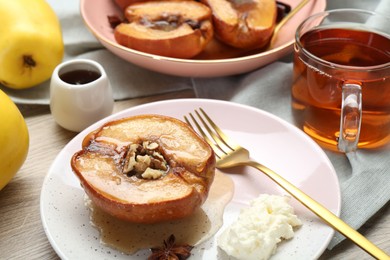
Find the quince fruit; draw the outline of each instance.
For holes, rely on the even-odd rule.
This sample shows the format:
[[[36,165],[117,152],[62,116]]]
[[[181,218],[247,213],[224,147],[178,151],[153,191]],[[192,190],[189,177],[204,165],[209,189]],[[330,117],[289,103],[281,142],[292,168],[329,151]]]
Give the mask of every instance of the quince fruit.
[[[203,51],[213,36],[213,29],[210,9],[205,5],[195,1],[165,1],[151,1],[132,4],[127,7],[125,11],[127,22],[119,24],[115,29],[114,33],[116,41],[123,46],[148,53],[177,58],[191,58]]]
[[[275,0],[202,0],[200,1],[210,7],[212,11],[214,30],[216,37],[223,42],[231,46],[238,48],[261,48],[267,45],[273,33],[277,17],[277,6]]]
[[[20,0],[14,1],[4,0],[0,0],[0,83],[8,87],[16,89],[20,89],[32,87],[41,83],[49,79],[54,69],[62,60],[64,52],[64,47],[59,20],[49,4],[44,0]]]
[[[6,94],[0,90],[0,148],[0,191],[11,180],[23,164],[27,156],[29,145],[29,133],[24,119],[18,108]]]

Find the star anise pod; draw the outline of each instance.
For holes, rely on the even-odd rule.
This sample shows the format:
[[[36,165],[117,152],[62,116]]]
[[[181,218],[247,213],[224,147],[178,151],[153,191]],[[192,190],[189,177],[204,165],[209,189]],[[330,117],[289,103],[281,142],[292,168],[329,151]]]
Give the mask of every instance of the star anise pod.
[[[194,247],[186,244],[182,245],[176,245],[175,243],[175,239],[174,234],[170,235],[168,239],[163,241],[164,245],[161,247],[151,248],[152,253],[148,258],[148,260],[184,260],[190,257],[191,253],[190,252],[193,248]]]

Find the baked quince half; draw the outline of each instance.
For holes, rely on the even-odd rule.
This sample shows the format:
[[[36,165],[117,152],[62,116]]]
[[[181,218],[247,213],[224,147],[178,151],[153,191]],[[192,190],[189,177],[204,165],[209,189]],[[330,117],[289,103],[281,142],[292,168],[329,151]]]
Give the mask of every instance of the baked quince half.
[[[211,11],[206,5],[193,1],[146,1],[148,2],[137,3],[129,5],[125,10],[125,15],[127,22],[122,23],[115,27],[114,31],[114,35],[117,42],[122,45],[132,49],[152,54],[177,58],[190,58],[195,56],[202,51],[213,37],[213,29],[211,15]]]
[[[212,12],[214,31],[217,38],[228,45],[238,48],[262,48],[268,43],[272,35],[276,23],[277,13],[277,6],[275,0],[200,0],[211,8]]]
[[[109,122],[86,136],[83,141],[81,150],[74,154],[71,160],[71,166],[73,171],[78,177],[83,188],[95,205],[111,215],[123,220],[136,223],[154,223],[183,218],[190,215],[203,204],[207,197],[215,172],[215,154],[208,144],[185,123],[174,118],[158,115],[140,115]]]

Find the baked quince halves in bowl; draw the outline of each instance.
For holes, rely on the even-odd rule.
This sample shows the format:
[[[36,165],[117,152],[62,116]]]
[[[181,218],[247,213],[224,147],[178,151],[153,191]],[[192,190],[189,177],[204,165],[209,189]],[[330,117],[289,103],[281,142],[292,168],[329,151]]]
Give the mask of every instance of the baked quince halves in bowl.
[[[110,214],[122,220],[139,223],[154,223],[183,218],[190,215],[203,204],[207,197],[215,172],[215,154],[208,144],[185,123],[177,119],[159,115],[139,115],[109,122],[89,134],[84,138],[81,150],[74,154],[71,160],[72,169],[79,179],[82,186],[87,194],[97,207]]]
[[[294,33],[299,24],[309,15],[325,10],[326,0],[311,1],[283,26],[272,48],[265,50],[259,46],[254,50],[246,48],[237,48],[222,42],[222,35],[226,33],[231,37],[239,30],[232,31],[230,35],[228,30],[218,30],[217,22],[223,28],[237,28],[239,24],[242,29],[250,31],[250,35],[261,35],[260,40],[262,44],[269,35],[266,24],[263,29],[254,26],[253,22],[258,25],[257,19],[261,19],[261,22],[272,22],[273,12],[266,10],[268,18],[264,20],[258,17],[254,18],[250,13],[255,9],[260,8],[261,0],[236,0],[230,2],[226,0],[207,0],[195,1],[207,6],[206,1],[213,5],[217,5],[221,1],[223,5],[220,14],[216,8],[208,7],[211,11],[214,35],[202,52],[192,58],[176,58],[153,54],[123,46],[116,41],[113,29],[108,17],[118,17],[121,22],[125,17],[125,7],[148,2],[144,0],[80,0],[80,12],[86,26],[99,41],[106,48],[117,56],[131,63],[150,70],[166,74],[184,77],[214,77],[235,75],[252,71],[287,55],[292,52],[294,40]],[[236,14],[242,14],[242,12],[237,12],[231,8],[232,3],[236,3],[235,7],[243,8],[250,11],[245,13],[240,20],[234,18]],[[292,8],[299,4],[300,0],[282,0]],[[237,39],[247,39],[240,35]],[[264,0],[265,3],[270,3],[269,0]],[[227,15],[226,8],[231,15]]]

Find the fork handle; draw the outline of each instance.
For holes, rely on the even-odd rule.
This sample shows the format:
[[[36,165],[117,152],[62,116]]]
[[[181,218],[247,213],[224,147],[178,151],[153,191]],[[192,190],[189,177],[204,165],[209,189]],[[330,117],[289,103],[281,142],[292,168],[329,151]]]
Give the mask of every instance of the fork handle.
[[[245,165],[251,166],[263,172],[275,182],[310,210],[336,230],[346,237],[348,238],[372,256],[378,259],[390,259],[389,255],[376,246],[366,238],[334,214],[291,183],[275,172],[263,165],[255,161],[247,161]]]

